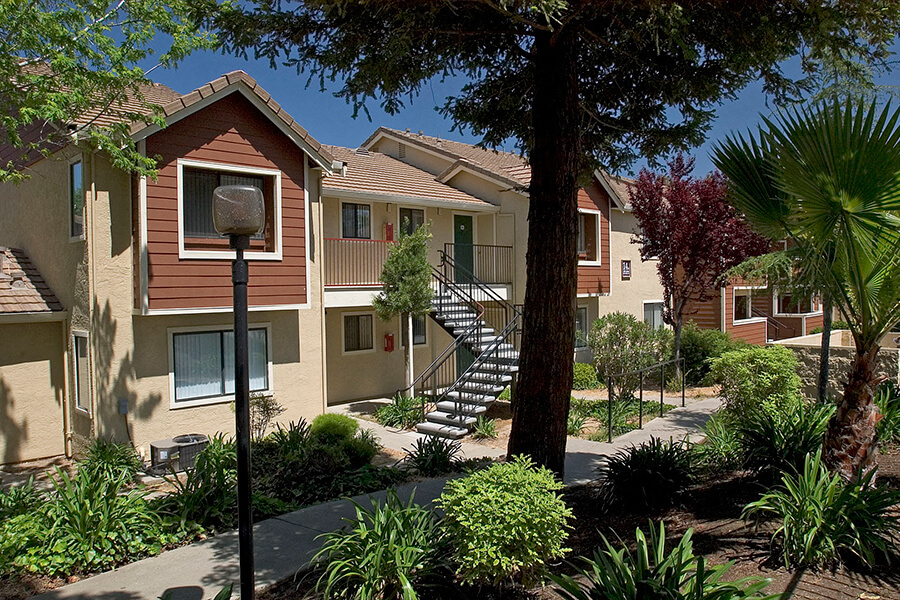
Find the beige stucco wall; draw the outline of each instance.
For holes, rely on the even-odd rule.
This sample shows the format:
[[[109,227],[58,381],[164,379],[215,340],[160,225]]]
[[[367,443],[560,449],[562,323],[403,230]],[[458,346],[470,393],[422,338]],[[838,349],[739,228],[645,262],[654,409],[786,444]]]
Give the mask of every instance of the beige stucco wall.
[[[631,243],[632,236],[639,231],[639,226],[635,217],[630,213],[626,213],[613,208],[610,212],[610,238],[611,272],[610,295],[598,297],[600,315],[618,311],[631,314],[642,321],[644,317],[644,301],[663,301],[663,289],[659,281],[656,261],[642,262],[640,255],[640,245]],[[621,260],[631,260],[631,278],[627,280],[622,279]]]
[[[4,464],[64,454],[64,441],[63,403],[65,388],[65,365],[62,322],[0,324],[0,387],[0,464]]]

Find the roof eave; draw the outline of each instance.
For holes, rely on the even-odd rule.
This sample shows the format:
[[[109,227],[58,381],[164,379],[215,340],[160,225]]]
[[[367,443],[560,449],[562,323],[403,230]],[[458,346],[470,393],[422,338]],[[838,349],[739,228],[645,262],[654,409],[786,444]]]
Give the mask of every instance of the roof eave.
[[[450,208],[456,210],[466,210],[476,212],[499,212],[499,207],[486,202],[474,202],[447,200],[415,196],[410,196],[355,190],[349,190],[323,185],[322,196],[328,196],[376,202],[419,205],[428,207],[443,208]]]

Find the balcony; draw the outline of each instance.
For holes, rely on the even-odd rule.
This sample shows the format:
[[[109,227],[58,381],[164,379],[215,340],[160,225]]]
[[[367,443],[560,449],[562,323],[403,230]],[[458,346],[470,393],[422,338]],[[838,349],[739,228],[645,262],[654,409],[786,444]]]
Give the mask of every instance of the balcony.
[[[478,279],[484,283],[491,285],[511,285],[513,281],[513,248],[509,246],[502,246],[475,244],[471,245],[447,243],[443,245],[445,254],[453,259],[454,264],[471,272]],[[460,278],[459,272],[456,279]]]

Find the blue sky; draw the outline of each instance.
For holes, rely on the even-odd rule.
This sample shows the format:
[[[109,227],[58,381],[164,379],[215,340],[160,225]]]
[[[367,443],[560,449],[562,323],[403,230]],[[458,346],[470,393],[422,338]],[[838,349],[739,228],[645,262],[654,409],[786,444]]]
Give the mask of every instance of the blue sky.
[[[420,131],[430,135],[477,144],[479,139],[466,132],[452,131],[452,124],[435,110],[444,104],[446,97],[458,91],[465,82],[461,79],[426,83],[419,94],[397,116],[389,116],[383,112],[377,102],[368,103],[371,123],[363,113],[353,120],[351,106],[333,95],[339,84],[331,84],[327,91],[320,93],[317,81],[306,87],[307,76],[285,67],[272,70],[267,61],[248,60],[210,52],[202,52],[190,56],[175,70],[155,70],[150,78],[185,93],[232,70],[244,70],[253,77],[305,128],[322,143],[348,147],[357,147],[379,126]],[[695,176],[713,169],[708,153],[714,142],[737,130],[745,131],[760,122],[760,114],[770,114],[771,110],[759,83],[753,83],[742,91],[735,100],[726,102],[716,110],[717,116],[706,143],[692,153],[696,158]],[[878,81],[883,84],[900,86],[900,73],[896,70]],[[512,145],[506,150],[515,151]],[[895,44],[895,52],[900,46]]]

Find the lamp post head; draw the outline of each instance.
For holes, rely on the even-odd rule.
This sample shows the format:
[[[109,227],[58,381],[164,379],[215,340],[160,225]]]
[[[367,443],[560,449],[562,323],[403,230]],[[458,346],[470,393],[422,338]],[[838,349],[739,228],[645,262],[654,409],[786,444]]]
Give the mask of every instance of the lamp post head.
[[[213,193],[213,215],[214,227],[219,234],[233,237],[240,236],[248,237],[258,233],[263,229],[265,222],[265,210],[263,193],[258,187],[246,185],[229,185],[216,187]]]

